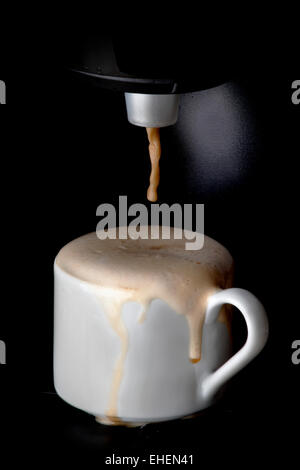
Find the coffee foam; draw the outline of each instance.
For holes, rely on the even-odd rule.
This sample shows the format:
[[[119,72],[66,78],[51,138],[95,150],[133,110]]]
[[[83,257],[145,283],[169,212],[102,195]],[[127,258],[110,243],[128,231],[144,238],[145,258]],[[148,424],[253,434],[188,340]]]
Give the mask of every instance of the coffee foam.
[[[130,239],[122,240],[118,238],[114,239],[108,238],[100,240],[94,232],[78,238],[63,247],[57,256],[56,263],[61,269],[70,275],[92,285],[101,302],[111,326],[119,337],[121,349],[113,374],[109,404],[106,413],[108,417],[116,417],[118,396],[128,345],[128,334],[121,314],[124,303],[130,301],[139,302],[144,308],[138,321],[143,322],[152,299],[161,299],[179,314],[183,314],[188,322],[190,334],[189,358],[195,364],[201,359],[202,332],[208,297],[218,290],[231,287],[233,278],[233,260],[228,251],[216,241],[206,236],[204,238],[204,247],[200,250],[185,250],[186,238],[175,239],[184,233],[179,229],[171,229],[171,239],[163,239],[163,234],[166,235],[168,228],[162,227],[159,239]],[[218,319],[228,324],[227,310],[223,308]],[[105,232],[108,237],[114,235],[114,229],[109,229]],[[189,232],[189,240],[193,232]],[[129,236],[131,231],[129,226]]]

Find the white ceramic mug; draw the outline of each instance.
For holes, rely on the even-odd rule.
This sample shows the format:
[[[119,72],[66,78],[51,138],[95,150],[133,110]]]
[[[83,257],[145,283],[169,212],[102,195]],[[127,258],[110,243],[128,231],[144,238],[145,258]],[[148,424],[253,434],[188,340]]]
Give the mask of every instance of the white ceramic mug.
[[[145,321],[141,323],[137,321],[141,311],[141,305],[136,302],[128,302],[123,305],[122,316],[128,332],[128,349],[117,397],[117,418],[124,424],[138,424],[175,419],[193,414],[213,404],[217,399],[217,393],[227,381],[255,357],[265,345],[268,335],[268,321],[263,307],[256,297],[246,290],[235,288],[229,288],[215,293],[209,297],[203,331],[202,348],[202,360],[194,365],[190,362],[187,353],[189,346],[189,329],[184,315],[179,315],[162,300],[154,299],[150,305]],[[111,391],[111,383],[115,364],[120,354],[120,339],[110,325],[106,316],[101,308],[101,295],[96,295],[92,285],[68,274],[55,263],[54,381],[57,393],[68,403],[97,417],[100,422],[105,417]],[[216,320],[223,304],[232,304],[240,310],[247,324],[248,336],[245,344],[232,358],[230,334],[225,324]]]

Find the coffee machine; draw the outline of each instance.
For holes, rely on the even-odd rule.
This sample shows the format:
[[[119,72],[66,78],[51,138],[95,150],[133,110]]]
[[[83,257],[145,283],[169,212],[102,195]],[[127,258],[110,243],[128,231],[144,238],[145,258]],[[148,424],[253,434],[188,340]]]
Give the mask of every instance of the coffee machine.
[[[216,42],[199,31],[186,35],[181,35],[177,32],[168,30],[168,35],[152,34],[146,27],[128,31],[111,28],[109,32],[103,32],[99,26],[88,23],[87,29],[69,27],[64,50],[64,63],[69,74],[86,89],[93,89],[92,101],[97,103],[97,94],[102,96],[99,109],[102,121],[107,117],[117,127],[117,117],[126,110],[128,122],[138,127],[161,127],[162,146],[160,200],[182,202],[201,202],[208,198],[224,200],[224,193],[231,195],[235,188],[241,188],[246,182],[249,172],[256,159],[253,138],[254,129],[244,93],[236,82],[235,49],[226,35]],[[131,162],[139,165],[143,148],[137,141],[137,131],[131,146]],[[165,191],[164,172],[170,158],[172,162],[172,176],[174,184]],[[135,131],[126,130],[125,140]],[[103,100],[104,92],[109,98]],[[140,155],[136,149],[138,144]]]
[[[225,66],[220,66],[222,73],[214,76],[212,72],[212,60],[216,52],[211,47],[209,51],[197,51],[198,42],[192,39],[176,41],[176,37],[169,41],[154,38],[146,32],[135,35],[116,32],[104,33],[98,30],[94,33],[90,31],[75,35],[77,40],[72,39],[68,53],[68,65],[69,69],[101,87],[124,93],[128,120],[132,124],[144,127],[166,127],[177,123],[180,95],[182,94],[214,87],[229,79]],[[198,64],[200,55],[201,66]]]

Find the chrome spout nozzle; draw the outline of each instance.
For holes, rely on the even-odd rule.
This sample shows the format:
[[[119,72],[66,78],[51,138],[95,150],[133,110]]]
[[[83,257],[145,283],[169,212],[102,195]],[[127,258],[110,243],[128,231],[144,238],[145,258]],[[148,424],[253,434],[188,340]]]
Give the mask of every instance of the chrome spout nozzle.
[[[145,127],[165,127],[176,123],[178,115],[179,99],[179,94],[151,94],[129,93],[125,93],[126,106],[127,110],[128,121],[135,125]]]

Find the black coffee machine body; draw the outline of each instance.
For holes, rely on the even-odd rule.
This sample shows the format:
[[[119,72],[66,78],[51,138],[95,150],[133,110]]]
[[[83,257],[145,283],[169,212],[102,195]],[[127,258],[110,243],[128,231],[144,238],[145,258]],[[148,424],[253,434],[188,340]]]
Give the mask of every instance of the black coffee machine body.
[[[102,32],[96,27],[89,26],[86,30],[70,28],[64,51],[65,63],[74,80],[80,82],[82,89],[90,87],[94,101],[101,103],[101,120],[105,114],[109,123],[117,127],[123,126],[122,133],[129,123],[139,127],[160,127],[162,143],[160,202],[187,202],[224,201],[224,197],[234,197],[248,181],[249,176],[257,162],[257,146],[259,142],[255,138],[255,124],[242,84],[236,77],[235,61],[236,57],[234,46],[224,37],[222,41],[212,42],[198,33],[182,36],[177,34],[165,36],[149,35],[149,31],[116,31]],[[137,172],[142,153],[146,153],[146,147],[138,144],[137,132],[141,136],[141,129],[130,129],[125,138],[125,147],[130,148],[132,167],[137,160]],[[135,197],[145,200],[145,194],[136,190]],[[120,113],[123,118],[122,124],[119,119]],[[133,185],[129,183],[128,194]],[[145,167],[149,163],[145,158]],[[130,180],[132,171],[127,176]],[[127,141],[132,137],[132,142]]]

